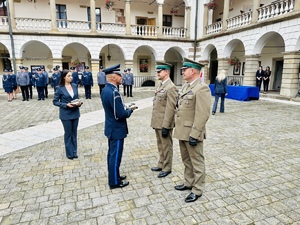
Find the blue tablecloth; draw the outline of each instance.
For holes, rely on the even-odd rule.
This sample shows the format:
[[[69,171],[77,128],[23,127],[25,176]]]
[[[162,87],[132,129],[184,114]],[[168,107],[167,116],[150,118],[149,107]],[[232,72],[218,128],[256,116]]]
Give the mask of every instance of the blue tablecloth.
[[[226,98],[233,99],[241,101],[256,100],[260,99],[259,98],[259,91],[258,87],[252,86],[236,86],[228,85],[227,88],[228,96],[227,94]],[[211,91],[211,93],[214,97],[214,84],[210,84],[209,86]]]

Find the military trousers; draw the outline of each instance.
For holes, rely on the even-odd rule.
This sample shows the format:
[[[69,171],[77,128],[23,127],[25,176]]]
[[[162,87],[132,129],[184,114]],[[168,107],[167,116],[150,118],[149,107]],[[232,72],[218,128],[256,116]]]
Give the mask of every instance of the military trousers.
[[[197,195],[201,195],[203,192],[205,184],[205,165],[203,151],[203,142],[198,142],[196,146],[191,146],[188,141],[185,141],[179,140],[179,144],[182,160],[185,168],[184,171],[185,186],[190,187],[192,187],[192,192]]]
[[[123,151],[124,139],[108,139],[108,144],[109,148],[107,156],[108,174],[108,180],[109,186],[114,186],[120,184],[121,180],[120,178],[120,174],[119,170],[121,162]]]
[[[157,141],[157,145],[159,156],[159,160],[157,166],[158,168],[162,168],[162,172],[163,171],[167,172],[172,171],[172,167],[173,151],[173,141],[172,137],[173,129],[171,129],[169,130],[169,134],[167,138],[162,137],[162,129],[155,129],[156,137]]]

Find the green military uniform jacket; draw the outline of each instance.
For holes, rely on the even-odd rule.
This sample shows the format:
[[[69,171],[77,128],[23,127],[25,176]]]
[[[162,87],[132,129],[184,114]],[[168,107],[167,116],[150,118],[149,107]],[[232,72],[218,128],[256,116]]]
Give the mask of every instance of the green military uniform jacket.
[[[178,91],[176,87],[173,82],[169,78],[164,84],[160,83],[157,88],[155,94],[155,96],[153,102],[153,107],[151,123],[151,127],[155,129],[160,129],[165,128],[170,129],[174,128],[175,122],[174,123],[175,118],[176,106],[178,95]]]
[[[199,141],[203,141],[206,137],[206,132],[205,125],[208,119],[210,114],[211,100],[211,93],[209,87],[198,78],[192,85],[186,83],[182,90],[179,94],[178,105],[175,122],[176,124],[174,133],[174,137],[180,140],[189,141],[189,137],[193,137]]]

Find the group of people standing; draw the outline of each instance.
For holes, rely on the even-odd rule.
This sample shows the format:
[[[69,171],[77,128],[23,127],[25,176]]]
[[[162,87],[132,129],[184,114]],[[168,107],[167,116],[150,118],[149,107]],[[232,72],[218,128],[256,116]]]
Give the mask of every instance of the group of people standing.
[[[183,78],[186,82],[179,92],[170,78],[171,64],[159,63],[156,68],[157,76],[160,81],[156,89],[153,104],[153,108],[151,120],[151,126],[155,131],[159,156],[157,166],[151,168],[152,171],[159,171],[158,178],[162,178],[168,176],[172,171],[173,144],[172,137],[174,128],[174,137],[179,140],[179,144],[181,156],[184,166],[184,182],[174,187],[176,191],[182,191],[189,190],[190,192],[184,202],[193,202],[202,196],[204,190],[205,180],[205,164],[203,150],[203,141],[206,137],[206,123],[210,114],[210,101],[211,95],[209,87],[201,81],[200,72],[203,65],[191,60],[184,58],[183,68],[181,67]]]
[[[271,73],[270,68],[271,67],[267,66],[265,71],[264,71],[262,66],[259,66],[259,68],[256,73],[256,87],[258,87],[260,92],[261,88],[261,84],[263,83],[264,94],[268,93],[268,89],[270,80]]]
[[[4,89],[7,94],[8,98],[8,102],[11,102],[12,100],[17,98],[17,93],[19,92],[19,88],[21,89],[22,97],[22,101],[29,101],[29,97],[31,100],[33,95],[32,86],[37,87],[38,96],[38,100],[43,100],[48,97],[48,90],[47,88],[49,81],[48,73],[45,70],[44,66],[38,67],[34,73],[33,73],[28,70],[29,67],[19,66],[20,71],[15,76],[12,69],[4,69],[4,74],[2,80],[3,85]]]
[[[127,93],[127,97],[133,97],[132,92],[132,88],[134,84],[134,79],[132,71],[131,73],[131,68],[127,68],[126,70],[125,68],[122,78],[122,82],[124,93],[124,95],[125,97]]]

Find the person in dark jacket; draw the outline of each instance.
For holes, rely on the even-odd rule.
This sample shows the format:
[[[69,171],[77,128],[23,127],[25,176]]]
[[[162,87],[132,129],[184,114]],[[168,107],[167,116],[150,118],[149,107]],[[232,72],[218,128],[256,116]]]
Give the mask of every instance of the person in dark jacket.
[[[103,70],[106,76],[108,82],[102,91],[101,97],[102,103],[105,113],[105,124],[104,133],[108,140],[108,153],[107,157],[108,171],[108,183],[111,189],[118,188],[122,188],[128,185],[130,183],[127,181],[123,181],[127,176],[121,176],[119,170],[121,162],[123,150],[124,140],[128,133],[127,121],[126,119],[130,117],[134,109],[125,107],[124,102],[118,90],[117,86],[122,83],[122,75],[120,71],[120,63],[114,66]]]
[[[59,84],[56,88],[53,100],[53,104],[59,107],[59,117],[62,122],[64,129],[64,141],[65,145],[66,155],[68,159],[73,160],[74,158],[78,158],[77,151],[77,129],[79,121],[80,113],[79,108],[83,103],[79,101],[74,102],[74,100],[79,100],[78,90],[76,84],[72,83],[72,73],[68,70],[63,70],[61,74]]]
[[[4,69],[4,74],[2,78],[2,83],[4,90],[7,94],[8,102],[11,102],[13,98],[13,91],[14,81],[13,76],[9,74],[9,70],[8,69]]]
[[[261,66],[259,66],[259,68],[256,73],[256,87],[260,88],[259,89],[259,92],[261,88],[261,84],[263,79],[264,74],[263,67]]]
[[[227,83],[226,72],[225,70],[221,70],[220,74],[216,77],[215,82],[214,90],[215,94],[215,100],[213,106],[212,112],[213,116],[216,112],[219,98],[220,97],[221,97],[220,112],[220,113],[224,113],[225,108],[224,107],[225,100],[225,96],[227,93]]]
[[[271,67],[267,66],[265,72],[264,70],[263,82],[264,94],[268,93],[268,89],[271,73],[270,68]]]
[[[92,74],[89,70],[89,66],[85,66],[85,70],[82,74],[82,78],[81,80],[85,90],[85,95],[86,99],[91,99],[91,88],[93,85],[93,78]]]

